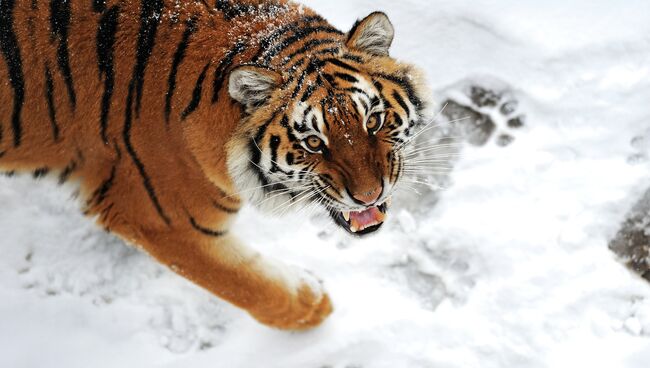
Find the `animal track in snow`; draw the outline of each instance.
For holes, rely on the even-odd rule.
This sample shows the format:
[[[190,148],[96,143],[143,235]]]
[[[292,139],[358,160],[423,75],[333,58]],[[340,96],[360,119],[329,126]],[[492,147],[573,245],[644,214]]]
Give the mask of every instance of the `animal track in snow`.
[[[518,130],[526,126],[526,116],[519,111],[519,101],[514,95],[511,89],[503,83],[486,79],[480,82],[468,81],[460,82],[450,88],[443,94],[444,98],[441,107],[441,115],[456,127],[456,131],[469,143],[476,146],[482,146],[493,140],[499,146],[504,147],[510,145],[514,140]]]

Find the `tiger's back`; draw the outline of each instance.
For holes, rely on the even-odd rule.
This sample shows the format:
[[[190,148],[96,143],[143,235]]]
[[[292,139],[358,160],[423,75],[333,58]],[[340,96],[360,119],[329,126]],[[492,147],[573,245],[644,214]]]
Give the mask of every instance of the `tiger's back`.
[[[257,11],[245,12],[237,7],[218,14],[200,1],[159,0],[142,2],[142,8],[139,1],[3,0],[0,6],[0,49],[2,53],[0,95],[6,103],[2,105],[3,129],[3,148],[18,147],[46,137],[31,129],[25,129],[31,120],[42,119],[50,124],[49,137],[56,141],[66,137],[66,128],[77,117],[100,119],[95,127],[105,142],[112,131],[104,121],[124,113],[118,109],[124,105],[131,85],[135,87],[134,105],[137,112],[147,107],[157,114],[163,104],[166,120],[180,118],[171,114],[165,94],[172,92],[176,95],[185,93],[185,100],[172,102],[187,103],[195,80],[204,68],[210,69],[208,74],[220,73],[213,68],[220,66],[223,74],[226,65],[218,65],[221,61],[231,66],[240,53],[253,49],[253,45],[240,41],[265,28],[296,20],[297,14],[288,12],[288,5],[273,17],[260,17]],[[175,82],[170,91],[168,77],[174,76]],[[149,98],[152,107],[142,102],[142,98]],[[181,108],[172,103],[170,107]],[[162,93],[162,101],[157,101]]]
[[[142,190],[133,184],[122,196],[133,195],[132,204],[145,196],[150,197],[162,221],[169,222],[176,214],[167,212],[157,186],[178,186],[178,178],[192,177],[191,169],[184,173],[176,171],[194,165],[183,138],[183,126],[194,114],[201,115],[201,104],[214,105],[226,99],[224,88],[227,68],[256,51],[243,40],[250,34],[274,25],[290,22],[298,15],[289,11],[289,5],[277,2],[276,17],[259,16],[266,6],[257,5],[260,1],[244,2],[212,9],[200,1],[137,1],[3,0],[0,7],[0,35],[3,59],[0,65],[0,168],[9,171],[31,171],[37,178],[46,174],[58,175],[60,182],[82,177],[82,189],[88,199],[98,192],[104,191],[120,177],[138,177],[143,183]],[[211,133],[211,145],[224,147],[239,119],[240,109],[230,104],[217,107],[220,113]],[[223,157],[215,171],[225,172],[225,151]],[[105,208],[88,208],[101,215]],[[224,174],[224,187],[230,186]]]

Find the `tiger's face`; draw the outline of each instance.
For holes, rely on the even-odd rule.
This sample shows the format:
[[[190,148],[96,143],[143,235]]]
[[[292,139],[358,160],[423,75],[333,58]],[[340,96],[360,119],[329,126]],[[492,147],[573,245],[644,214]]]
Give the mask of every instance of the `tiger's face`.
[[[289,209],[311,204],[324,207],[338,225],[354,235],[365,235],[377,230],[384,224],[392,193],[404,173],[404,149],[418,128],[424,125],[425,96],[420,87],[424,85],[418,72],[411,66],[399,63],[388,57],[388,48],[392,40],[392,26],[383,13],[375,13],[356,25],[349,35],[346,47],[335,53],[305,58],[301,69],[288,75],[255,66],[241,66],[231,74],[229,91],[232,97],[245,105],[248,115],[242,124],[246,128],[231,142],[229,164],[231,174],[243,194],[262,207],[281,213]]]

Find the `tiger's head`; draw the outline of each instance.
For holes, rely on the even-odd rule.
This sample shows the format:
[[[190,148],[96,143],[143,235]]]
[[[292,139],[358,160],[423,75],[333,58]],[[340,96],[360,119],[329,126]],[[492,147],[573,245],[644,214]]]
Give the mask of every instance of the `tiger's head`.
[[[308,203],[324,206],[336,223],[352,234],[365,235],[378,230],[385,220],[393,191],[404,174],[404,147],[424,123],[427,100],[422,76],[415,68],[388,57],[394,33],[393,26],[384,13],[374,13],[355,24],[349,33],[341,37],[339,47],[284,57],[282,63],[287,69],[275,69],[254,65],[239,66],[231,72],[229,80],[229,95],[243,105],[246,115],[229,146],[228,167],[236,185],[243,195],[260,206],[279,212]],[[309,39],[303,43],[317,42]]]

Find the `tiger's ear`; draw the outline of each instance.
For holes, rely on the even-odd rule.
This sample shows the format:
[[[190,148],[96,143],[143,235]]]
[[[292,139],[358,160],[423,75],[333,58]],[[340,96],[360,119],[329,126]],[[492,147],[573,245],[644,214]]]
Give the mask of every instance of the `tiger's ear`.
[[[283,81],[282,77],[278,72],[261,66],[251,65],[241,65],[232,70],[229,77],[229,85],[228,90],[231,97],[246,107],[247,111],[249,112],[262,105],[269,99],[275,90],[279,88]]]
[[[394,28],[387,15],[382,12],[374,12],[362,20],[356,22],[352,29],[348,34],[348,39],[346,45],[348,48],[366,52],[373,55],[382,56],[388,56],[390,47],[394,37]]]

